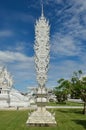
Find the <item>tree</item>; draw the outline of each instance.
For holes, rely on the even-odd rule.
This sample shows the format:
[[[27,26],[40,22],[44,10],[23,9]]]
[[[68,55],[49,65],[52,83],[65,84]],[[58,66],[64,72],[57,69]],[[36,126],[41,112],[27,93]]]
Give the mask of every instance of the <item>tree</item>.
[[[78,99],[80,99],[80,90],[81,82],[80,78],[82,74],[82,71],[80,69],[77,73],[76,71],[74,72],[73,73],[71,80],[71,84],[72,88],[71,93],[71,98]]]
[[[83,114],[86,114],[86,76],[82,76],[83,74],[81,70],[73,72],[73,74],[70,80],[66,80],[62,78],[63,79],[58,80],[58,84],[60,84],[56,87],[55,87],[54,91],[58,101],[60,102],[63,101],[63,102],[66,101],[68,94],[71,94],[73,98],[77,98],[80,99],[81,98],[84,103]]]
[[[70,88],[71,84],[70,86],[70,81],[63,79],[61,79],[57,81],[59,85],[56,87],[55,86],[54,92],[56,96],[58,102],[65,102],[67,99],[68,95],[70,92]]]
[[[83,114],[86,114],[86,76],[83,77],[82,74],[83,74],[81,70],[78,71],[73,73],[73,75],[71,79],[71,83],[73,90],[72,88],[72,93],[75,93],[75,97],[81,98],[83,100],[84,104]]]
[[[86,77],[82,77],[81,82],[80,93],[82,101],[83,99],[84,105],[83,114],[86,114]]]
[[[56,88],[55,87],[54,92],[56,96],[57,101],[60,103],[65,102],[67,100],[67,96],[65,92]]]

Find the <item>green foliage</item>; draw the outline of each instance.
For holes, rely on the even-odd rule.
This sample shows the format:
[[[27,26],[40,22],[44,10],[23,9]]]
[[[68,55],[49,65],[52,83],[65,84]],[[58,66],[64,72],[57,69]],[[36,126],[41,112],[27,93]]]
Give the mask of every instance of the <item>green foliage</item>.
[[[81,98],[83,100],[84,104],[84,106],[83,113],[86,114],[86,76],[83,77],[82,74],[83,74],[82,71],[78,70],[80,71],[74,72],[74,73],[71,79],[71,82],[73,90],[72,93],[74,94],[75,92],[75,97]]]
[[[67,99],[68,95],[70,92],[70,88],[71,86],[69,81],[67,80],[62,79],[58,80],[59,85],[56,87],[55,86],[54,92],[56,96],[58,102],[65,102]]]
[[[63,101],[67,99],[65,98],[64,98],[66,95],[66,98],[68,94],[71,94],[71,98],[75,98],[79,99],[80,98],[83,100],[84,104],[84,106],[83,113],[86,114],[86,76],[84,77],[82,77],[82,73],[83,74],[81,70],[77,71],[75,71],[72,76],[70,80],[64,80],[63,78],[58,81],[59,84],[58,87],[55,88],[55,94],[57,98],[58,101],[58,98],[61,99],[63,98],[64,100]],[[65,96],[63,95],[65,94]]]
[[[80,79],[81,75],[82,75],[82,71],[80,69],[78,72],[74,72],[71,79],[72,93],[72,98],[78,98],[76,99],[81,98],[81,91],[82,83]]]
[[[58,102],[65,102],[67,99],[67,93],[66,95],[65,91],[59,91],[59,90],[55,92],[56,98]]]

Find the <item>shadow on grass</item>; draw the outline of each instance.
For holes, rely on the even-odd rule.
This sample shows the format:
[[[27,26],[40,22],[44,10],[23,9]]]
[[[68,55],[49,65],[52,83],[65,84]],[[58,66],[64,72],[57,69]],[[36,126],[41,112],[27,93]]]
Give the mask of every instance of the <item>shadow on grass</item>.
[[[71,120],[74,121],[76,124],[81,125],[85,128],[86,128],[86,120]]]

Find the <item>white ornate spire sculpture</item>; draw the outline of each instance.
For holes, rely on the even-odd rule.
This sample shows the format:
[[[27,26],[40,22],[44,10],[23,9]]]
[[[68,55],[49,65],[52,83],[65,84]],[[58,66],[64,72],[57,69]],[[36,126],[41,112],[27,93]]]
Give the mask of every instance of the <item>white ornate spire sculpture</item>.
[[[44,16],[43,11],[43,5],[42,7],[42,12],[41,16],[37,22],[36,20],[35,31],[35,46],[34,44],[35,58],[36,69],[37,75],[37,80],[40,87],[44,87],[47,80],[47,75],[49,60],[49,50],[50,52],[49,37],[50,27],[48,23],[48,22]]]
[[[44,16],[43,9],[43,4],[42,6],[42,10],[41,17],[36,21],[35,30],[35,43],[34,47],[35,55],[35,64],[37,77],[38,85],[36,96],[37,96],[37,101],[36,99],[38,107],[36,111],[32,112],[28,118],[27,122],[25,122],[29,125],[47,126],[56,125],[55,117],[49,112],[46,109],[45,104],[47,101],[47,93],[45,85],[47,80],[47,76],[49,60],[49,54],[50,50],[49,39],[50,28],[49,23]]]

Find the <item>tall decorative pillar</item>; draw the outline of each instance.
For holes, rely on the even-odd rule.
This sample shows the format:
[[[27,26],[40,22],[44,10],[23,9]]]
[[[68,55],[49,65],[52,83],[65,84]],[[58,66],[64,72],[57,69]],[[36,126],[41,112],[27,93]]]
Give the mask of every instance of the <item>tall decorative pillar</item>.
[[[38,106],[36,111],[35,111],[30,114],[26,123],[29,125],[47,126],[53,125],[57,124],[56,123],[54,115],[52,115],[48,110],[47,112],[45,105],[46,107],[47,97],[46,99],[47,95],[47,90],[45,86],[47,80],[47,76],[49,60],[50,45],[49,42],[50,36],[49,38],[50,32],[50,28],[49,23],[44,16],[43,11],[43,5],[42,7],[42,13],[40,19],[36,21],[35,30],[35,43],[34,47],[35,57],[34,56],[35,64],[36,71],[38,86],[36,94],[37,98],[36,100],[37,104],[37,106]]]

